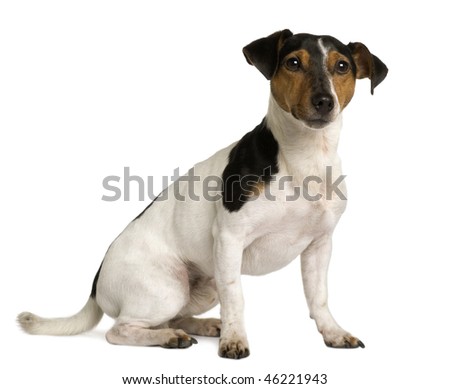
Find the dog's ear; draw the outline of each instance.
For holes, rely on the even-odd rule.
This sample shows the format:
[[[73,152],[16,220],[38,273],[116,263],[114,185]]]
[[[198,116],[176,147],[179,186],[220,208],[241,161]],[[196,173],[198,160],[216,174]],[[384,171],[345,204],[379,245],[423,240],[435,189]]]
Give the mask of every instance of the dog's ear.
[[[294,34],[288,29],[279,31],[272,34],[267,37],[256,40],[243,48],[243,52],[246,59],[249,64],[254,65],[269,81],[273,76],[278,66],[278,53],[284,41]]]
[[[347,45],[351,52],[352,56],[357,68],[356,71],[356,76],[358,79],[365,78],[369,78],[371,81],[371,92],[373,95],[375,87],[381,83],[385,78],[388,72],[388,68],[386,66],[379,58],[372,54],[364,44],[357,42],[353,43],[350,43]]]

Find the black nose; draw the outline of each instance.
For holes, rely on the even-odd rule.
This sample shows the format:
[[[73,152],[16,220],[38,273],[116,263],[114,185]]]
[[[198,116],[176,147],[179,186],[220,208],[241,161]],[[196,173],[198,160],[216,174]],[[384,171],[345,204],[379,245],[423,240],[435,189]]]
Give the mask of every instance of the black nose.
[[[311,99],[311,102],[314,107],[319,114],[324,115],[330,112],[334,107],[334,103],[333,98],[330,94],[323,93],[319,93],[314,95],[313,95]]]

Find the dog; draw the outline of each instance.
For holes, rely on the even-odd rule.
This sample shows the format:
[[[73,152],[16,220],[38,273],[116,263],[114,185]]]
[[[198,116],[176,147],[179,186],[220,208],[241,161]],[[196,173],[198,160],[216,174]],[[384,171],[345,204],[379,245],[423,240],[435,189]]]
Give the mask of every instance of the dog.
[[[284,267],[300,255],[303,285],[310,314],[327,346],[339,348],[365,348],[363,342],[339,326],[331,314],[327,302],[327,271],[331,253],[333,231],[346,207],[346,188],[342,180],[330,190],[330,174],[341,177],[341,165],[337,151],[342,113],[354,94],[356,79],[370,78],[371,92],[386,78],[388,70],[385,64],[361,43],[344,44],[332,37],[293,33],[286,29],[254,41],[243,48],[246,60],[260,71],[271,84],[268,111],[262,122],[240,139],[197,165],[169,187],[126,227],[110,246],[94,279],[90,296],[80,312],[70,317],[48,319],[26,312],[18,316],[19,325],[29,334],[73,335],[89,330],[98,324],[104,313],[115,319],[115,324],[106,334],[107,341],[116,345],[159,346],[170,348],[186,348],[198,342],[192,335],[219,337],[219,356],[238,360],[250,354],[244,323],[244,301],[240,274],[260,275],[272,272]],[[206,312],[220,302],[220,319],[194,317]],[[206,184],[215,196],[198,196]]]

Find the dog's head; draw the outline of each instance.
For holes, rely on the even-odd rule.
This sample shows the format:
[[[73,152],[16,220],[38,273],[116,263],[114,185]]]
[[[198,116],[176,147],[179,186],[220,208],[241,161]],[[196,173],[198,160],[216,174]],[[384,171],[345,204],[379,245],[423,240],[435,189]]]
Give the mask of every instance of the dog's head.
[[[307,34],[298,34],[294,35],[288,30],[282,30],[264,38],[259,39],[244,47],[243,52],[248,62],[256,67],[271,83],[271,93],[280,107],[291,114],[297,119],[306,123],[308,127],[316,129],[322,128],[334,121],[350,101],[353,95],[356,79],[367,78],[371,79],[371,91],[385,79],[388,70],[384,63],[369,51],[366,46],[361,43],[350,43],[346,45],[331,36],[319,36]]]

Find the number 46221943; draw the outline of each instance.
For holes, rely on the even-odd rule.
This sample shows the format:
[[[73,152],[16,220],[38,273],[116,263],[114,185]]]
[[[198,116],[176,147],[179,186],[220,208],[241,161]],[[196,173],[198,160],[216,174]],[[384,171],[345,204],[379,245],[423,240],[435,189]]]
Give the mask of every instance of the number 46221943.
[[[308,374],[275,374],[273,375],[269,374],[265,377],[264,381],[270,384],[276,384],[274,385],[281,384],[327,384],[327,374],[314,374],[316,375]]]

